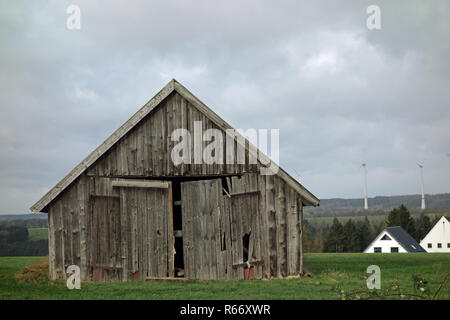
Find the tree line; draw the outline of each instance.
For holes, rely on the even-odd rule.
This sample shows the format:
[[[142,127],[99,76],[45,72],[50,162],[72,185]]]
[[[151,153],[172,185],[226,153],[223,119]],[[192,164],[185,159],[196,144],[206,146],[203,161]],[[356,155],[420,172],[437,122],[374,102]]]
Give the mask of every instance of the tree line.
[[[304,221],[303,232],[303,247],[305,252],[362,252],[375,238],[385,227],[396,226],[400,226],[408,232],[416,241],[420,242],[441,217],[435,216],[432,220],[428,216],[422,213],[419,217],[413,218],[408,210],[404,205],[400,205],[400,207],[396,208],[389,212],[388,216],[384,222],[370,222],[366,215],[363,221],[349,219],[343,224],[336,216],[331,225],[313,225],[306,220]]]
[[[0,256],[43,256],[48,255],[48,239],[40,240],[30,240],[29,237],[28,228],[24,226],[13,225],[2,223],[0,226]]]

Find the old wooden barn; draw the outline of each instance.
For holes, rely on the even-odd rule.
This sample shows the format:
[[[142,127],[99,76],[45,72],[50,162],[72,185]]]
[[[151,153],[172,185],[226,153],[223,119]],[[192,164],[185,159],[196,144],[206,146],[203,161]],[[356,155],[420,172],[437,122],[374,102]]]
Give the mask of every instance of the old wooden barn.
[[[295,276],[302,273],[302,228],[303,206],[318,206],[319,200],[281,168],[273,175],[264,175],[260,172],[269,165],[258,160],[256,164],[230,164],[226,162],[209,164],[174,164],[170,155],[175,143],[170,136],[175,128],[184,128],[193,135],[194,123],[200,121],[203,129],[214,128],[224,132],[231,127],[176,80],[172,80],[146,104],[30,208],[34,212],[47,212],[49,219],[49,242],[50,278],[65,278],[68,265],[80,266],[82,280],[119,281],[150,278],[181,277],[192,279],[220,279],[269,278]],[[253,150],[245,138],[245,156],[249,158]],[[232,139],[233,147],[239,143],[239,139]],[[224,149],[230,141],[223,139]]]

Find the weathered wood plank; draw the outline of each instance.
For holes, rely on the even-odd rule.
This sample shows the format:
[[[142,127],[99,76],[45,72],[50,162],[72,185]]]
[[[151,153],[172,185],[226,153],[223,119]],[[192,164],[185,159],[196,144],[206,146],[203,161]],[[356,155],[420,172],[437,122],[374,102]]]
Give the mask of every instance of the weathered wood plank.
[[[304,272],[303,265],[303,218],[303,208],[302,199],[299,195],[298,200],[297,206],[299,213],[299,226],[300,236],[298,237],[299,241],[299,251],[300,251],[298,256],[299,258],[298,264],[299,268],[298,273],[302,276]]]
[[[111,183],[112,187],[119,187],[140,188],[159,188],[168,189],[170,185],[170,182],[155,180],[147,180],[145,181],[141,180],[123,179],[125,180],[120,180],[112,181]]]
[[[286,202],[285,187],[284,182],[277,178],[279,188],[278,191],[279,211],[277,222],[278,248],[278,263],[279,274],[283,277],[287,277],[287,265],[286,261],[287,257],[286,234]]]

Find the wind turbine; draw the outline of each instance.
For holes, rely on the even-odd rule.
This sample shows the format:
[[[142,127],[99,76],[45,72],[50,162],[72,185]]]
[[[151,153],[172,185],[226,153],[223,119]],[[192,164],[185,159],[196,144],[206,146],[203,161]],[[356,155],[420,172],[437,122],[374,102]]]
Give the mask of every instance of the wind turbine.
[[[424,188],[423,168],[423,167],[424,166],[418,163],[416,164],[420,167],[421,184],[421,208],[423,211],[426,207],[425,203]]]
[[[368,209],[368,205],[367,188],[367,178],[366,163],[364,162],[363,161],[362,165],[364,173],[364,209],[366,210]]]

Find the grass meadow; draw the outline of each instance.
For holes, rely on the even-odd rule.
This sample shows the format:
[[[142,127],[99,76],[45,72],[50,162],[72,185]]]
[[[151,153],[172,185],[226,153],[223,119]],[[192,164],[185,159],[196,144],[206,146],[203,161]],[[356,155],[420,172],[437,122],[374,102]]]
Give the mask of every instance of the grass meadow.
[[[38,240],[43,240],[48,239],[48,228],[28,228],[29,238],[29,240],[35,241]]]
[[[234,299],[238,300],[255,299],[341,299],[340,290],[346,294],[366,289],[366,268],[370,265],[378,265],[381,270],[381,291],[388,289],[396,282],[404,292],[413,293],[412,275],[417,275],[427,280],[427,288],[432,292],[436,291],[450,271],[450,254],[429,254],[425,253],[405,254],[321,253],[305,254],[305,267],[312,277],[267,280],[197,281],[137,281],[122,283],[104,283],[82,282],[80,290],[68,290],[64,281],[49,281],[40,275],[36,283],[23,282],[17,278],[17,274],[27,266],[46,261],[48,257],[0,257],[0,299],[141,299]],[[448,280],[440,290],[439,299],[450,299]]]

